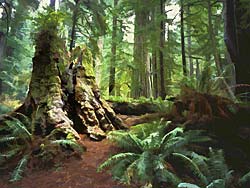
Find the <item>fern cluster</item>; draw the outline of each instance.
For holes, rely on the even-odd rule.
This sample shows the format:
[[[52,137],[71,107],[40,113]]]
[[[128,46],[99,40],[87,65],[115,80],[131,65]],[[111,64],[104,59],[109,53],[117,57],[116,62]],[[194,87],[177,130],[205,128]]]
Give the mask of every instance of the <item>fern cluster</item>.
[[[171,162],[173,159],[185,161],[188,164],[192,163],[190,158],[189,160],[188,154],[191,153],[187,151],[186,146],[191,143],[204,141],[208,141],[209,138],[202,136],[200,131],[189,131],[184,133],[182,128],[177,128],[164,135],[164,130],[170,123],[169,121],[166,125],[160,124],[157,126],[153,124],[140,125],[127,132],[125,131],[114,131],[110,133],[108,138],[117,143],[124,151],[123,153],[119,153],[111,157],[99,166],[98,170],[100,171],[106,168],[111,168],[111,171],[114,177],[125,183],[138,182],[145,184],[151,184],[155,187],[160,188],[161,185],[176,187],[181,181],[171,168]],[[193,166],[194,171],[196,170]]]
[[[203,177],[200,181],[195,184],[187,183],[180,183],[177,188],[199,188],[203,187],[208,188],[245,188],[249,186],[250,184],[250,172],[248,173],[238,180],[238,182],[234,183],[233,182],[234,179],[233,174],[234,171],[229,169],[225,161],[222,150],[215,151],[210,148],[209,156],[207,157],[202,156],[197,154],[193,154],[191,159],[198,169],[197,171],[199,171],[201,176]]]
[[[12,182],[20,180],[25,169],[30,160],[37,159],[44,165],[49,162],[54,162],[55,158],[59,156],[63,156],[62,151],[66,150],[79,153],[83,153],[83,148],[68,134],[66,138],[64,137],[56,138],[48,136],[39,140],[35,139],[32,130],[31,124],[29,118],[17,112],[16,117],[8,116],[7,120],[2,122],[0,125],[0,164],[5,170],[9,168],[8,164],[18,158],[20,159],[11,175],[10,181]]]
[[[28,152],[32,138],[32,134],[31,133],[28,129],[24,122],[26,123],[29,122],[29,119],[21,114],[17,114],[18,116],[22,116],[23,121],[22,121],[17,118],[11,117],[1,125],[0,126],[0,146],[1,144],[0,165],[3,166],[7,166],[6,164],[11,160],[17,157],[18,156],[23,156],[17,165],[15,169],[11,175],[11,177],[10,181],[15,181],[20,180],[22,176],[21,175],[25,168],[29,157]]]

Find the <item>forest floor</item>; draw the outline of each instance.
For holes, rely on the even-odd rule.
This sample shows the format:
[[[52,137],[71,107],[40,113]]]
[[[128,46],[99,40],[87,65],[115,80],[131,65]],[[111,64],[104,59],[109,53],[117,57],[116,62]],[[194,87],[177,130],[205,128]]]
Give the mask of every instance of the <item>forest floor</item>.
[[[100,142],[96,142],[92,141],[83,136],[82,141],[84,145],[87,149],[87,151],[83,153],[80,160],[72,158],[57,167],[48,170],[32,171],[27,170],[25,176],[21,181],[13,183],[8,183],[8,177],[0,177],[0,188],[128,188],[133,186],[126,186],[114,181],[109,173],[106,171],[99,173],[97,171],[97,167],[108,158],[111,154],[116,152],[118,149],[107,140],[104,140]]]

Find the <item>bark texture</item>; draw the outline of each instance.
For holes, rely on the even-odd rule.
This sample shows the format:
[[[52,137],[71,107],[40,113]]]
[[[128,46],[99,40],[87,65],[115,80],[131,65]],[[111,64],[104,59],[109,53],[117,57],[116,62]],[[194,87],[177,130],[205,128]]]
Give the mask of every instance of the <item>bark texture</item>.
[[[72,51],[71,55],[67,55],[68,53],[65,49],[64,42],[54,33],[49,30],[44,30],[38,35],[35,55],[33,59],[33,69],[31,81],[29,88],[29,92],[25,102],[17,111],[31,117],[35,134],[45,136],[55,136],[59,135],[72,136],[79,139],[78,133],[85,133],[95,140],[99,140],[105,137],[105,132],[113,129],[122,127],[122,123],[120,119],[118,119],[113,111],[106,102],[101,99],[98,88],[95,82],[95,78],[93,68],[93,62],[91,54],[86,46],[78,47]]]

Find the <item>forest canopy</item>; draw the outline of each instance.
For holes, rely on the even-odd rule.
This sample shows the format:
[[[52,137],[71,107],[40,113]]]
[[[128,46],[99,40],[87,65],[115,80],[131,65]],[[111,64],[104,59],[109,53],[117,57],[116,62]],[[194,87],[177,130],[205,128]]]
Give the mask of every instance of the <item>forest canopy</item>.
[[[1,39],[0,62],[1,76],[0,85],[1,99],[7,107],[12,105],[16,106],[26,95],[32,66],[31,61],[34,51],[34,36],[46,18],[41,15],[48,9],[57,10],[60,24],[60,34],[65,40],[65,44],[70,51],[76,46],[84,44],[91,50],[94,60],[93,64],[96,75],[96,79],[102,94],[107,97],[111,96],[117,98],[138,98],[142,97],[156,98],[160,97],[164,99],[168,96],[173,96],[178,93],[183,85],[198,89],[203,74],[208,74],[204,84],[211,84],[211,93],[232,97],[234,93],[238,99],[248,100],[249,84],[249,69],[248,56],[249,26],[248,1],[215,1],[211,0],[203,1],[184,0],[176,1],[128,1],[124,0],[108,1],[86,1],[82,0],[59,1],[55,0],[47,1],[16,1],[1,0]],[[11,100],[13,104],[6,102]]]

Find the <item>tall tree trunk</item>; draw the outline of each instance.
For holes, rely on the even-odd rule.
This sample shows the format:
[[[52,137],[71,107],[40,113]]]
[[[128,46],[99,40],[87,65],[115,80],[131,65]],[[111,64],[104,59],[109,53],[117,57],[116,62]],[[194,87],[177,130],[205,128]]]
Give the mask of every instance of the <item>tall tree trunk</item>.
[[[193,76],[194,72],[193,62],[192,55],[191,47],[192,47],[191,32],[190,24],[187,24],[187,28],[188,40],[188,53],[189,65],[190,69],[189,74],[191,76]],[[187,16],[190,16],[190,5],[188,5],[187,10]]]
[[[235,4],[235,0],[226,0],[224,3],[224,7],[225,15],[224,19],[225,27],[225,32],[224,39],[226,46],[231,58],[232,62],[235,63],[237,62],[238,50],[238,44],[236,30],[237,25],[236,20],[236,14],[235,10],[236,10]]]
[[[184,76],[187,76],[187,71],[186,58],[185,45],[185,41],[184,26],[184,4],[183,0],[181,0],[181,41],[182,57],[183,73]]]
[[[249,51],[250,45],[250,16],[245,13],[250,10],[249,9],[250,2],[244,2],[237,0],[226,0],[225,7],[225,42],[231,59],[235,66],[236,80],[236,94],[239,95],[242,100],[250,100],[250,62],[249,64],[250,55]],[[245,21],[243,28],[242,21]],[[242,16],[245,15],[245,17]]]
[[[116,62],[116,58],[117,40],[117,12],[113,13],[113,18],[112,35],[112,39],[111,56],[110,68],[109,83],[109,95],[115,95],[115,76]],[[114,6],[112,7],[116,8],[118,3],[118,0],[114,0]]]
[[[155,49],[154,52],[152,54],[152,58],[153,72],[152,70],[153,74],[153,84],[154,92],[154,96],[156,99],[159,95],[158,82],[158,73],[157,54]]]
[[[235,93],[236,78],[235,71],[235,67],[234,63],[236,62],[236,56],[237,52],[236,47],[237,46],[236,39],[236,29],[235,25],[236,25],[235,21],[234,8],[234,4],[232,5],[227,3],[227,0],[223,2],[223,8],[224,28],[224,39],[227,49],[225,53],[226,61],[227,65],[229,65],[229,68],[228,75],[226,75],[227,79],[226,80],[228,84],[231,88],[234,93]],[[228,20],[229,18],[230,20],[230,21]]]
[[[209,0],[207,1],[208,7],[208,31],[209,37],[211,44],[212,52],[214,57],[215,65],[216,63],[217,75],[220,76],[221,76],[221,67],[219,54],[217,48],[215,35],[212,21],[212,9],[211,0]]]
[[[200,66],[199,61],[200,60],[196,59],[196,78],[197,80],[200,79]]]
[[[146,27],[148,23],[149,16],[149,12],[145,9],[136,9],[135,12],[135,22],[134,43],[134,65],[135,65],[132,71],[131,95],[131,96],[135,98],[139,98],[141,96],[147,97],[149,96],[148,91],[149,85],[149,81],[147,77],[147,67],[150,62],[149,61],[148,47],[147,40],[147,34]]]
[[[163,98],[161,99],[165,99],[166,95],[165,83],[165,79],[164,62],[164,52],[165,34],[165,20],[163,19],[165,15],[165,0],[161,0],[160,3],[160,13],[162,18],[160,24],[160,31],[161,29],[160,36],[160,47],[159,56],[160,74],[160,96]]]
[[[70,45],[70,51],[72,51],[72,49],[73,49],[75,45],[75,41],[76,27],[77,22],[78,18],[78,6],[79,0],[75,0],[75,4],[72,17],[72,26],[71,30]]]
[[[6,38],[4,33],[2,32],[0,32],[0,72],[3,71],[3,65],[4,57],[6,42]],[[3,81],[1,77],[0,78],[0,96],[3,92]]]
[[[236,13],[235,12],[236,18],[237,38],[238,50],[237,61],[235,65],[236,73],[236,82],[238,86],[236,89],[236,93],[239,94],[243,94],[241,98],[245,100],[246,100],[250,101],[250,62],[249,64],[250,56],[249,50],[250,48],[250,15],[246,12],[249,12],[250,2],[248,1],[243,2],[238,0],[235,0],[235,5],[236,5],[235,9]]]
[[[50,2],[49,6],[53,9],[55,10],[56,6],[55,8],[56,0],[50,0]]]

